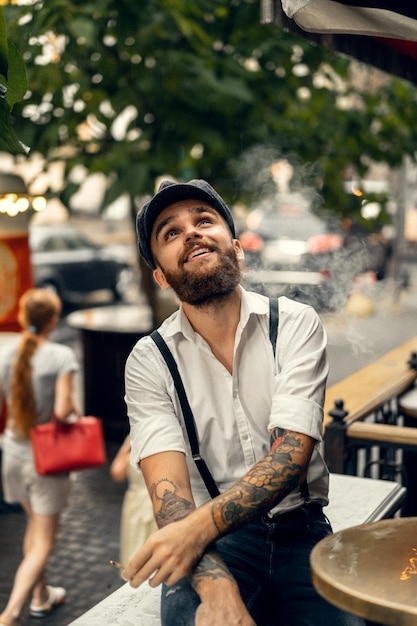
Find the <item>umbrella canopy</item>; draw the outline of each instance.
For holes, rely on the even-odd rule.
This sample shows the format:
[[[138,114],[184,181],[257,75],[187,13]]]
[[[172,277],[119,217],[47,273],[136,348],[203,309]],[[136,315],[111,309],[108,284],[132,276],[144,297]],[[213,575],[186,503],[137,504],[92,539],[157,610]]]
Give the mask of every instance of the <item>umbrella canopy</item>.
[[[292,32],[327,48],[347,54],[357,59],[417,84],[417,4],[408,0],[347,0],[343,1],[327,0],[261,0],[262,22],[267,23],[273,22]]]

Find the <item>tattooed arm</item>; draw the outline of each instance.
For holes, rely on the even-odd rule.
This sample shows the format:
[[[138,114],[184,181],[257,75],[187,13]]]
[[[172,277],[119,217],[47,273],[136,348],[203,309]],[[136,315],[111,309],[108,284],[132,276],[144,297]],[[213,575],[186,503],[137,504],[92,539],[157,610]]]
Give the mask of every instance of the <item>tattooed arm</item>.
[[[130,580],[132,586],[136,587],[153,573],[154,569],[169,570],[173,568],[180,572],[179,578],[188,575],[191,583],[201,599],[201,603],[197,611],[195,624],[199,626],[212,626],[212,624],[240,624],[244,626],[255,626],[242,600],[236,582],[217,552],[208,545],[211,541],[208,537],[203,540],[203,529],[191,524],[190,528],[183,529],[182,522],[186,523],[196,509],[190,488],[188,470],[184,455],[178,452],[168,452],[151,456],[143,461],[141,467],[151,495],[156,520],[160,530],[149,538],[145,545],[136,553],[123,573],[124,577]],[[150,584],[159,584],[151,579]],[[198,564],[191,570],[194,563]]]
[[[169,452],[152,456],[142,462],[142,470],[148,486],[153,505],[156,522],[159,528],[163,528],[168,525],[186,518],[190,513],[196,509],[191,490],[186,462],[183,453]],[[210,553],[208,550],[198,562],[193,573],[195,580],[192,581],[196,589],[204,576],[214,578],[231,578],[230,572],[213,549]],[[170,478],[164,477],[163,471],[169,474]],[[169,558],[168,553],[165,558]]]
[[[162,479],[166,477],[167,470],[176,489],[175,498],[170,494],[165,496],[165,502],[170,501],[170,510],[176,510],[176,523],[165,526],[152,536],[133,558],[123,574],[135,587],[151,577],[150,584],[157,586],[161,581],[171,585],[190,573],[193,567],[199,563],[193,575],[199,594],[208,578],[203,574],[207,561],[198,563],[210,544],[218,538],[231,532],[271,509],[304,480],[315,442],[311,437],[295,432],[276,429],[271,432],[271,445],[269,453],[230,488],[220,495],[198,508],[194,508],[184,456],[180,453],[162,453],[141,462],[147,484],[157,484],[155,480],[149,482],[150,473]],[[156,457],[160,457],[161,467],[154,473]],[[188,503],[176,508],[173,503],[177,505],[182,497]],[[163,491],[155,486],[154,498]],[[152,472],[147,471],[147,465],[152,464]],[[159,525],[160,521],[157,508],[156,513]],[[173,456],[177,462],[173,466]]]
[[[309,463],[315,442],[311,437],[296,432],[275,428],[271,434],[271,446],[269,454],[254,466],[245,476],[229,489],[211,502],[211,509],[213,520],[219,536],[226,534],[241,526],[254,518],[267,512],[305,480]]]

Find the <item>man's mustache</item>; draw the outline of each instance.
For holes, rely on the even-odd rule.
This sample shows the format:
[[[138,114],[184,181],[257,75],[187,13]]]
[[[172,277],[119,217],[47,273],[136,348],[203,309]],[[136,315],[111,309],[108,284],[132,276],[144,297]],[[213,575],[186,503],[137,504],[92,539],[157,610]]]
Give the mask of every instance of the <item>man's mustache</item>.
[[[186,244],[185,248],[181,254],[179,259],[179,263],[181,266],[184,265],[190,253],[196,246],[201,247],[208,248],[212,252],[219,252],[218,247],[209,242],[202,240],[197,241],[199,242],[194,242],[190,244]]]

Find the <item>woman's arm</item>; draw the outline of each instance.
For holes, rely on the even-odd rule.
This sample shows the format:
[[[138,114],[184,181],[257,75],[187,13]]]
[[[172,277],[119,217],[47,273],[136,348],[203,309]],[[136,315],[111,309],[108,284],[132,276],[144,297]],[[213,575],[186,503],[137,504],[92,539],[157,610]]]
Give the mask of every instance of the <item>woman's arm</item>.
[[[113,460],[110,466],[110,474],[113,480],[118,482],[121,481],[126,480],[130,461],[130,452],[131,448],[130,437],[129,434],[125,439],[123,443],[120,447]]]
[[[74,399],[74,384],[75,372],[69,372],[58,376],[55,386],[55,393],[54,412],[55,416],[58,421],[65,421],[66,418],[73,413],[79,414],[79,410]]]

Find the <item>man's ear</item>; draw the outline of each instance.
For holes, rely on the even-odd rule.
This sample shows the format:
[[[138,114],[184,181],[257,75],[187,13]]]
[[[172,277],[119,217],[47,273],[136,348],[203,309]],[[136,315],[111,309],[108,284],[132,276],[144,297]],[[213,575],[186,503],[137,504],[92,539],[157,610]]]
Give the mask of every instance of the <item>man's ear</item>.
[[[244,260],[244,251],[241,243],[239,239],[233,239],[233,243],[236,253],[238,259],[241,264]]]
[[[160,288],[163,289],[169,288],[170,286],[167,281],[166,282],[165,276],[160,267],[155,267],[157,268],[153,271],[153,275],[154,279]]]

